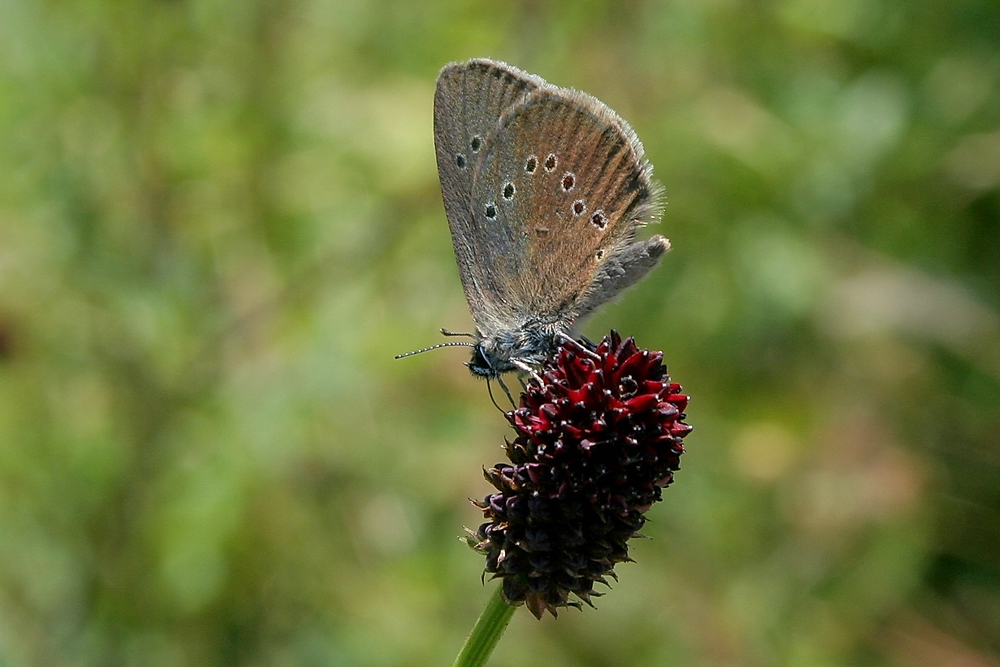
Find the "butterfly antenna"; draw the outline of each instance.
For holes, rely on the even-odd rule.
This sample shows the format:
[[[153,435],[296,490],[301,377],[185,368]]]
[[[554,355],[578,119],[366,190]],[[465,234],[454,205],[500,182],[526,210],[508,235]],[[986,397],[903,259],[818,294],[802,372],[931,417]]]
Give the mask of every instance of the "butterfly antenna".
[[[399,359],[415,355],[440,348],[461,346],[466,347],[474,347],[475,343],[454,341],[450,342],[441,343],[420,349],[397,355],[393,358]]]
[[[477,336],[471,333],[452,332],[452,331],[442,328],[441,327],[440,333],[445,336],[451,337],[455,336],[468,337],[474,339],[474,340],[478,338]]]

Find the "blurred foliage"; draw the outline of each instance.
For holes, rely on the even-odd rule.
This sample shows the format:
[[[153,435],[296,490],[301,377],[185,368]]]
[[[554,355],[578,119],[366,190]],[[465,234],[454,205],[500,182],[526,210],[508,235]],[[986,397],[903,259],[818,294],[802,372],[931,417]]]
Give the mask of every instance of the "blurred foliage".
[[[453,349],[395,362],[391,355],[438,341],[437,327],[471,327],[454,264],[434,166],[430,111],[436,73],[447,61],[489,55],[601,97],[634,125],[668,194],[662,230],[676,248],[650,278],[583,326],[592,338],[612,327],[664,351],[673,376],[693,395],[685,464],[614,588],[594,609],[540,622],[518,612],[493,665],[1000,666],[1000,7],[991,0],[748,0],[446,2],[318,0],[12,1],[0,8],[0,666],[449,665],[493,586],[480,583],[482,560],[454,538],[481,518],[467,500],[487,493],[480,469],[499,461],[507,426]]]

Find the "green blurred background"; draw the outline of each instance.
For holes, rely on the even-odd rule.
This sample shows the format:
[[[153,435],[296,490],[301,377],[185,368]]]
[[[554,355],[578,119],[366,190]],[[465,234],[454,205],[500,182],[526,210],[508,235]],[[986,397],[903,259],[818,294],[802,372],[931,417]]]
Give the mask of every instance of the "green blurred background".
[[[431,125],[434,79],[445,62],[488,55],[597,95],[630,121],[643,141],[669,202],[660,228],[675,247],[650,278],[583,326],[591,338],[615,328],[665,353],[672,374],[693,397],[684,467],[652,517],[614,589],[593,609],[539,622],[519,611],[491,664],[498,666],[995,666],[1000,664],[1000,12],[995,0],[723,0],[524,2],[273,0],[7,1],[0,13],[0,666],[426,666],[450,664],[492,589],[480,582],[483,560],[455,538],[482,517],[466,500],[489,492],[480,469],[499,461],[507,424],[463,365],[465,350],[443,350],[396,362],[392,355],[439,341],[437,327],[470,328],[437,185]]]

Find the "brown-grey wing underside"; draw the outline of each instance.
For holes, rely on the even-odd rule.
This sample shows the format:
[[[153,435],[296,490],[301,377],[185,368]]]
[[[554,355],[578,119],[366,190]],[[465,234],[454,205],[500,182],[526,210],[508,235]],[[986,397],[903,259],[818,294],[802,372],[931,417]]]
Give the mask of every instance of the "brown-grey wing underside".
[[[487,139],[496,133],[499,120],[504,111],[539,87],[547,85],[544,80],[503,63],[484,59],[447,65],[439,75],[434,102],[434,132],[437,162],[444,204],[463,287],[474,319],[480,328],[488,328],[494,317],[487,314],[495,300],[488,295],[490,289],[483,271],[486,259],[479,251],[485,240],[478,237],[470,207],[473,176],[484,151]]]
[[[503,114],[496,134],[490,137],[478,167],[472,190],[471,220],[476,237],[486,241],[480,251],[496,308],[504,309],[509,319],[535,319],[564,328],[643,276],[670,245],[661,236],[636,243],[635,229],[656,215],[657,186],[651,180],[651,166],[644,160],[642,146],[629,126],[603,103],[587,94],[546,85]]]

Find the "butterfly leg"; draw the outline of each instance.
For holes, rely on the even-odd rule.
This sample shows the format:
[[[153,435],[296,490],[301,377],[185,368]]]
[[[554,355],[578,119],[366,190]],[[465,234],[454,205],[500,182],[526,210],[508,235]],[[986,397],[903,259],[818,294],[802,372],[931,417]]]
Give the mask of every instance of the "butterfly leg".
[[[490,397],[491,401],[494,405],[501,413],[507,412],[501,408],[497,402],[495,398],[492,390],[492,386],[490,382],[490,378],[487,378],[487,383],[488,393]],[[500,384],[508,398],[513,405],[513,400],[511,397],[509,392],[502,382],[498,377]]]
[[[591,341],[585,337],[580,336],[586,345],[574,339],[566,333],[560,332],[556,336],[560,341],[574,345],[574,347],[596,361],[600,361],[601,357],[591,348],[596,348],[596,345]]]
[[[528,374],[537,382],[540,387],[545,385],[541,377],[532,367],[524,362],[517,359],[511,359],[511,363],[520,370]]]
[[[517,406],[509,390],[506,385],[503,381],[499,374],[496,378],[498,382],[512,406],[512,407],[516,408]],[[491,396],[492,399],[492,393]]]

